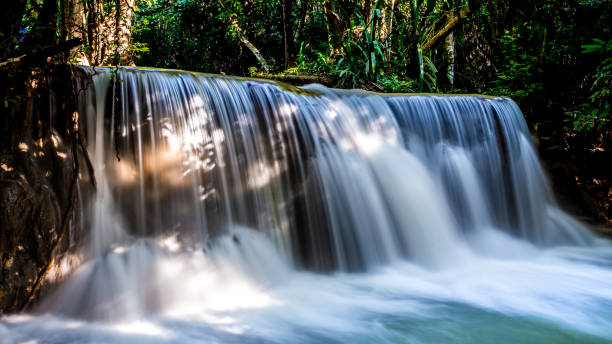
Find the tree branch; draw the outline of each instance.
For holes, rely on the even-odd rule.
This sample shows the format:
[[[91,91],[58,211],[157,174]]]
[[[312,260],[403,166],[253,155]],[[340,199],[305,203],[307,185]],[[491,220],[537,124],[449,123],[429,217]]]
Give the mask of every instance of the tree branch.
[[[452,31],[456,26],[460,19],[465,19],[471,12],[469,6],[467,6],[459,12],[459,14],[450,19],[443,29],[442,29],[437,33],[428,41],[421,47],[422,51],[424,52],[432,47],[439,40],[444,37]]]
[[[265,59],[258,49],[249,41],[243,33],[241,28],[239,27],[238,22],[236,18],[232,16],[230,19],[230,23],[236,32],[240,40],[254,55],[265,72],[269,72],[270,69]],[[223,9],[227,10],[222,0],[218,0],[218,2]]]
[[[47,47],[31,53],[8,59],[0,63],[0,71],[6,70],[19,67],[20,65],[27,64],[39,65],[45,63],[47,58],[56,55],[60,53],[69,51],[83,43],[80,39],[71,39],[52,46]]]

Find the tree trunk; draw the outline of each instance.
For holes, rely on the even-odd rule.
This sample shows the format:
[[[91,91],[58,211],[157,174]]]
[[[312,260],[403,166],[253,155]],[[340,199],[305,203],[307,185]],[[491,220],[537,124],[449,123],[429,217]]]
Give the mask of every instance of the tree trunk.
[[[246,37],[243,33],[241,28],[238,25],[237,21],[234,17],[231,21],[232,26],[233,26],[237,33],[241,42],[249,49],[256,58],[264,71],[268,72],[270,69],[268,65],[266,60],[260,52]]]
[[[300,5],[300,11],[299,16],[300,20],[298,28],[296,32],[295,38],[295,42],[301,42],[302,40],[304,27],[309,15],[309,0],[301,0]]]
[[[446,38],[446,51],[448,64],[447,69],[447,76],[450,86],[453,87],[454,85],[455,63],[455,47],[454,34],[452,31]]]
[[[293,27],[291,19],[291,15],[294,3],[294,0],[282,0],[282,13],[283,31],[284,49],[285,63],[285,67],[288,68],[294,51],[295,51],[293,41]]]
[[[80,63],[87,65],[98,65],[102,64],[113,65],[128,65],[132,64],[130,49],[132,19],[136,0],[112,0],[114,5],[109,10],[105,10],[100,1],[94,0],[79,1],[69,0],[64,0],[65,29],[67,38],[81,38],[89,49],[77,52],[77,58]]]
[[[384,42],[385,52],[385,57],[388,62],[391,54],[391,46],[392,46],[390,37],[392,32],[393,27],[393,23],[394,9],[396,5],[396,0],[389,0],[385,2],[383,9],[381,7],[381,17],[382,25],[378,26],[379,30],[378,35],[379,39]]]
[[[340,18],[338,14],[335,9],[334,0],[327,0],[324,4],[324,8],[323,6],[325,16],[326,16],[329,34],[331,38],[332,44],[335,49],[339,44],[342,39],[342,31],[340,28],[339,22]]]
[[[234,17],[230,17],[230,23],[238,36],[240,41],[250,50],[257,60],[262,68],[265,72],[269,72],[270,68],[266,60],[260,52],[247,38],[238,24],[238,20]],[[218,0],[219,5],[223,8],[226,9],[225,5],[222,0]]]
[[[414,72],[418,77],[419,91],[423,90],[422,89],[423,83],[423,73],[422,56],[422,52],[420,46],[418,30],[419,17],[420,11],[417,4],[417,0],[412,0],[410,8],[411,9],[410,16],[409,20],[411,21],[411,46],[409,50],[412,54],[408,68]]]

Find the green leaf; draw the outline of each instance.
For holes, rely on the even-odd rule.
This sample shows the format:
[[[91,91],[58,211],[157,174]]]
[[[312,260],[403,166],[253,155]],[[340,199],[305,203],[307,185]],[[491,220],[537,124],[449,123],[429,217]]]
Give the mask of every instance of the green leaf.
[[[375,74],[376,72],[376,60],[375,53],[373,52],[371,52],[370,59],[371,57],[372,69],[372,73]]]
[[[580,52],[584,54],[597,52],[602,50],[602,45],[583,45],[581,46],[583,50]]]
[[[383,53],[378,42],[375,42],[374,47],[376,52],[378,53],[384,63],[384,58],[385,58]]]
[[[340,58],[336,66],[337,71],[342,63],[343,61],[344,63],[344,57]]]

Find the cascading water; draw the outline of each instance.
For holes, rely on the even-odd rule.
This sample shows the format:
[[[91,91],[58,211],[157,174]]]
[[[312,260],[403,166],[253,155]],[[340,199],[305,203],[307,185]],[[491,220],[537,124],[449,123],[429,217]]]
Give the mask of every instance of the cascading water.
[[[290,89],[270,82],[180,72],[124,69],[97,69],[80,110],[98,177],[98,192],[92,204],[90,243],[83,251],[86,261],[31,315],[8,316],[0,320],[0,343],[27,342],[61,343],[70,342],[224,342],[306,342],[612,342],[612,248],[557,207],[519,109],[510,99],[463,96],[380,95],[359,91],[340,91],[316,85]]]

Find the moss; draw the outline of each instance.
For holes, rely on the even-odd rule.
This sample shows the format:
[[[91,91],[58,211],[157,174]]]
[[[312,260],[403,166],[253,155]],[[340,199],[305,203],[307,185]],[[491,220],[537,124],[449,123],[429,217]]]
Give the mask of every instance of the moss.
[[[286,92],[292,93],[304,96],[321,96],[321,93],[311,90],[304,89],[287,82],[275,80],[275,78],[284,78],[287,76],[279,75],[265,75],[262,77],[255,77],[233,76],[187,71],[175,69],[170,69],[146,67],[119,67],[120,70],[147,71],[157,71],[175,75],[186,74],[196,76],[204,76],[222,79],[245,81],[254,81],[261,83],[273,85]],[[477,97],[483,99],[510,99],[504,97],[480,94],[443,93],[390,93],[356,89],[344,89],[340,92],[359,94],[372,94],[387,97],[401,97],[424,96],[447,97]],[[112,72],[115,67],[96,67],[95,71]],[[315,82],[319,79],[306,80],[301,78],[297,84],[304,84],[308,82]]]

